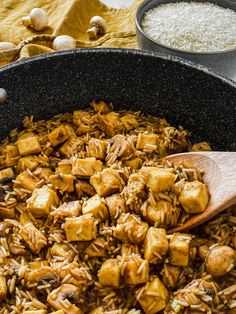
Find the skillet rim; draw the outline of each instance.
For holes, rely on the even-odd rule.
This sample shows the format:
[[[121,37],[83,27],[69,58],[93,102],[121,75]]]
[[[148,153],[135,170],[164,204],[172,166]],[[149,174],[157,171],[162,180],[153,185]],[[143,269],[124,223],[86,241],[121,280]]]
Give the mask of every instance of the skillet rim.
[[[141,56],[165,60],[178,63],[189,68],[202,72],[208,75],[220,80],[224,83],[236,89],[236,82],[228,78],[205,66],[186,60],[182,58],[173,56],[166,54],[154,52],[146,50],[137,49],[117,48],[78,48],[74,49],[42,54],[31,57],[18,60],[6,65],[0,67],[0,74],[19,67],[43,60],[55,59],[58,57],[70,55],[93,54],[97,55],[110,53],[117,54]]]

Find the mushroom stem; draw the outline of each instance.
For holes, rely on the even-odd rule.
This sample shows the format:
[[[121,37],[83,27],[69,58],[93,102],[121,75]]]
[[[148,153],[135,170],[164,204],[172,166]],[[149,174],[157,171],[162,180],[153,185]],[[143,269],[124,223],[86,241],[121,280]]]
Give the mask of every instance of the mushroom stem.
[[[30,16],[26,16],[22,18],[22,24],[27,27],[31,26],[31,21]]]
[[[91,28],[87,30],[87,35],[88,35],[90,39],[96,39],[97,37],[98,32],[98,28],[95,26],[91,27]]]

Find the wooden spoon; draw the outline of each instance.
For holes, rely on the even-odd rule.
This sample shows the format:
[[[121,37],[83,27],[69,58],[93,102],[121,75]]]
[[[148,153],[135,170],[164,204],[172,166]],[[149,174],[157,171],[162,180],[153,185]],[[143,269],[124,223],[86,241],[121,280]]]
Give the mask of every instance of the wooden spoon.
[[[191,152],[189,153],[182,153],[168,156],[166,159],[176,165],[178,165],[187,162],[198,168],[203,174],[203,180],[210,192],[210,200],[206,209],[203,213],[194,215],[183,223],[169,230],[168,233],[178,232],[190,229],[199,225],[223,211],[227,208],[236,203],[236,152]]]

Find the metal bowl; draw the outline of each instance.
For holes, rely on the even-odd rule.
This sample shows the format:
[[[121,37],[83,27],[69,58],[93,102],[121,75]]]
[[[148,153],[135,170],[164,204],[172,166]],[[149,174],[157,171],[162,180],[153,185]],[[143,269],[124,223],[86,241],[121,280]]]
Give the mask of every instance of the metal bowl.
[[[140,6],[137,11],[136,16],[136,29],[138,45],[141,49],[149,50],[170,55],[177,56],[208,67],[222,75],[227,77],[233,80],[236,80],[236,49],[207,53],[201,52],[195,53],[177,49],[168,47],[154,40],[145,33],[142,27],[142,21],[144,16],[146,12],[156,7],[161,4],[172,3],[180,2],[180,0],[145,0]],[[226,8],[236,11],[236,1],[226,0],[208,0],[208,2],[214,3]],[[193,0],[199,2],[204,2],[206,1],[200,0]],[[189,0],[182,0],[187,1]]]

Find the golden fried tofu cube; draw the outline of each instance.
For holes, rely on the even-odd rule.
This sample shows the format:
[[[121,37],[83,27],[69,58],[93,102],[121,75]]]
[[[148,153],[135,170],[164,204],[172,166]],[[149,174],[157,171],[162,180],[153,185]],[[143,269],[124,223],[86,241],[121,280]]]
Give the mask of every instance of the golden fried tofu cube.
[[[94,218],[90,215],[81,215],[81,216],[74,218],[66,218],[65,226],[65,230],[67,239],[67,241],[71,242],[72,241],[89,241],[93,239],[95,237],[96,233],[96,227],[94,222],[95,222]]]
[[[170,190],[175,181],[175,176],[173,173],[174,169],[170,168],[162,169],[164,168],[152,167],[142,167],[140,171],[141,179],[141,181],[145,184],[154,192],[159,192],[166,191]]]
[[[0,302],[4,300],[6,298],[7,294],[7,284],[5,276],[0,274]]]
[[[105,160],[106,156],[106,152],[108,144],[107,141],[103,140],[101,140],[93,138],[89,140],[88,145],[87,152],[88,150],[88,157],[93,157],[98,159]]]
[[[52,145],[52,146],[56,146],[63,143],[64,142],[70,137],[73,136],[75,136],[75,132],[73,128],[69,125],[61,125],[52,131],[52,132],[48,134],[48,138]]]
[[[46,186],[42,186],[44,187],[38,189],[34,189],[31,197],[28,199],[27,204],[27,210],[33,215],[37,217],[42,217],[48,216],[52,206],[57,206],[57,205],[59,201],[58,197],[55,191],[52,190]]]
[[[81,205],[79,201],[70,201],[72,202],[64,203],[57,208],[56,208],[52,214],[54,214],[59,217],[78,217],[81,212]]]
[[[108,136],[112,137],[116,135],[116,134],[120,132],[122,125],[120,121],[119,113],[111,112],[110,113],[104,114],[99,115],[98,128],[102,131]]]
[[[97,238],[89,244],[89,245],[86,249],[84,254],[88,256],[89,258],[94,257],[101,257],[106,255],[106,241],[102,238]]]
[[[127,114],[120,118],[121,122],[127,131],[129,131],[136,128],[139,124],[137,120],[134,115],[130,114]]]
[[[12,168],[6,168],[0,171],[0,181],[6,179],[10,178],[14,176],[14,172],[13,172]]]
[[[139,133],[138,136],[136,147],[136,149],[141,149],[153,151],[157,149],[157,147],[159,140],[159,136],[156,134],[147,134]]]
[[[19,156],[19,152],[17,146],[14,144],[11,144],[7,145],[2,148],[0,148],[0,154],[6,157],[7,160],[8,158],[8,160],[15,157]]]
[[[8,218],[11,219],[15,218],[15,211],[14,207],[6,208],[8,207],[1,207],[0,210],[0,217],[4,218]]]
[[[138,157],[136,157],[134,158],[129,160],[123,161],[125,165],[131,168],[132,169],[136,170],[141,168],[142,164],[142,159]]]
[[[39,178],[39,179],[43,179],[44,181],[48,183],[49,182],[49,178],[52,173],[52,170],[49,168],[40,167],[36,169],[33,174]]]
[[[109,217],[109,213],[107,208],[105,204],[106,204],[104,199],[102,198],[97,194],[96,194],[85,202],[84,203],[82,207],[82,212],[84,215],[88,214],[92,214],[93,217],[99,219],[103,221],[107,219]]]
[[[181,272],[181,268],[179,267],[174,266],[165,263],[164,265],[163,274],[163,282],[166,287],[171,290],[176,288],[179,281],[180,276]]]
[[[132,254],[132,253],[139,254],[140,254],[139,251],[139,247],[136,245],[132,245],[128,243],[122,243],[121,246],[121,250],[120,252],[121,256],[128,256]]]
[[[85,181],[79,180],[78,180],[76,184],[76,192],[79,200],[82,196],[86,195],[90,196],[94,196],[96,193],[96,192],[92,185]]]
[[[209,193],[207,188],[206,185],[199,181],[192,181],[194,182],[190,182],[186,183],[180,195],[179,200],[185,211],[192,214],[197,213],[202,213],[206,208],[208,204],[209,200]]]
[[[90,183],[94,188],[99,195],[103,197],[110,195],[119,191],[121,187],[121,180],[119,174],[116,170],[110,169],[105,169],[102,171],[97,173],[90,178]]]
[[[126,213],[126,206],[124,198],[119,194],[114,194],[105,198],[111,219],[118,219],[119,215],[123,213]]]
[[[23,157],[18,160],[17,169],[17,173],[19,173],[25,170],[29,169],[31,171],[35,170],[39,164],[35,156],[26,156],[28,157]]]
[[[21,139],[20,139],[16,142],[19,152],[21,156],[26,156],[34,154],[39,154],[41,151],[41,147],[37,136],[32,136],[34,137],[28,137]]]
[[[190,244],[191,238],[189,235],[185,234],[176,233],[174,234],[173,234],[170,240],[169,250],[170,264],[176,266],[188,266],[189,262],[190,254]]]
[[[112,111],[113,109],[113,107],[111,103],[107,104],[103,101],[99,100],[101,101],[92,101],[91,106],[94,110],[94,111],[102,113],[108,113]]]
[[[47,314],[48,313],[47,310],[26,310],[28,311],[23,311],[23,313],[21,314]],[[63,311],[62,313],[64,313]]]
[[[38,261],[28,262],[29,267],[33,270],[41,269],[42,267],[50,265],[48,264],[50,263],[46,260],[42,260]]]
[[[72,164],[72,174],[75,175],[82,177],[89,177],[93,176],[96,172],[98,172],[102,171],[103,165],[103,163],[99,160],[94,159],[96,158],[88,158],[84,159],[75,159]]]
[[[70,262],[72,262],[76,254],[72,249],[67,243],[53,243],[55,244],[51,247],[51,251],[50,252],[52,256],[63,257],[67,256],[66,257],[66,259]]]
[[[64,314],[66,313],[62,310],[58,310],[58,311],[51,312],[50,314]]]
[[[145,215],[143,215],[144,219],[151,225],[152,225],[156,227],[164,228],[174,226],[177,224],[180,213],[180,208],[178,207],[174,207],[173,204],[167,201],[161,200],[162,201],[157,201],[155,205],[153,205],[149,202],[145,202],[141,207],[141,212],[144,206],[144,209]]]
[[[75,177],[73,175],[69,174],[61,174],[63,173],[59,174],[51,175],[49,178],[50,183],[53,185],[56,190],[61,190],[62,192],[66,192],[70,193],[74,191],[74,181]]]
[[[84,140],[81,139],[76,137],[71,137],[73,138],[68,139],[60,148],[59,150],[61,154],[67,158],[69,158],[73,156],[82,149],[82,148],[84,144]]]
[[[77,126],[78,127],[83,124],[89,124],[91,120],[91,113],[87,111],[83,110],[77,110],[73,112],[73,124]]]
[[[19,218],[20,222],[20,223],[24,224],[28,222],[32,222],[31,218],[30,217],[27,212],[22,212],[20,215],[20,220]]]
[[[39,181],[41,180],[39,179],[35,176],[29,171],[26,170],[26,171],[20,173],[16,178],[15,182],[18,186],[19,185],[25,189],[32,191],[36,188],[38,188],[42,186],[43,184],[44,183]]]
[[[134,254],[134,253],[129,256],[126,257],[125,262],[126,264],[124,272],[124,280],[126,284],[134,286],[143,283],[147,282],[149,279],[149,264],[147,260],[141,258],[139,254]]]
[[[148,263],[160,263],[166,255],[169,247],[165,229],[150,227],[147,233],[146,237],[144,241],[144,258],[150,262]]]
[[[114,236],[123,242],[127,242],[133,244],[141,244],[144,240],[147,233],[149,227],[147,223],[142,221],[139,217],[133,214],[126,213],[128,214],[122,214],[119,218],[117,222],[117,224],[114,230]]]
[[[158,277],[155,277],[150,283],[143,291],[139,297],[138,300],[142,308],[146,314],[154,314],[158,312],[159,312],[165,308],[168,302],[168,291],[162,282]],[[139,294],[139,290],[138,290],[136,295],[138,296]],[[143,290],[143,287],[139,288]]]
[[[35,227],[32,222],[27,222],[29,223],[24,224],[20,230],[19,233],[20,235],[27,244],[32,252],[38,254],[42,248],[46,245],[47,245],[47,241],[46,237],[42,234],[42,232]]]
[[[98,276],[100,284],[103,286],[119,287],[120,283],[121,274],[120,273],[121,269],[120,265],[120,261],[117,259],[107,259],[101,266],[101,267],[98,273]]]
[[[59,163],[55,171],[55,174],[71,174],[72,170],[72,166],[70,162],[66,163],[62,162],[63,163]]]

